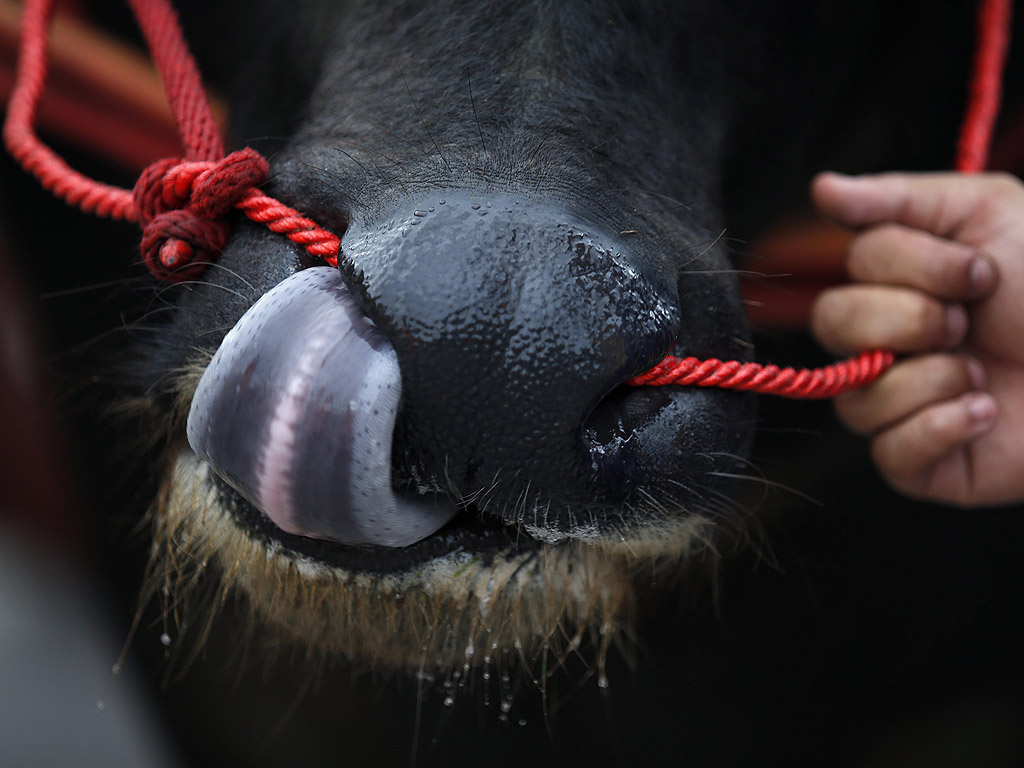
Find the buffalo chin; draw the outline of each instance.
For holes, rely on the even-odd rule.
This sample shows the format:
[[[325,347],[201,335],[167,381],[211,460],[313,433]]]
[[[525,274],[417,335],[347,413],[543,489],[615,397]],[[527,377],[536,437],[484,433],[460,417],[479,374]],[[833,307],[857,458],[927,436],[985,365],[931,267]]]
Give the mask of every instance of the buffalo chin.
[[[161,595],[166,613],[181,625],[197,625],[187,606],[199,611],[195,593],[216,579],[214,608],[200,618],[210,623],[221,606],[238,596],[247,607],[253,637],[270,637],[278,648],[281,639],[315,657],[343,657],[357,665],[380,669],[454,670],[478,666],[499,651],[513,655],[529,669],[542,654],[549,669],[567,648],[593,647],[593,663],[601,669],[610,643],[632,624],[636,606],[635,577],[653,569],[673,569],[704,551],[715,527],[709,517],[694,513],[597,538],[546,544],[500,526],[463,524],[447,527],[404,554],[382,547],[349,547],[292,536],[252,521],[254,511],[217,479],[208,465],[183,446],[174,458],[155,507],[155,538],[150,561],[148,593]]]

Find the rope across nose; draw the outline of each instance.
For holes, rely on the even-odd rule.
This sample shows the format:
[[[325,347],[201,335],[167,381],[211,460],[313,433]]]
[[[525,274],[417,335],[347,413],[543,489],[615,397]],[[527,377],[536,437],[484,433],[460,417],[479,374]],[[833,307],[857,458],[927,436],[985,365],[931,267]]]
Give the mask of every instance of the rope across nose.
[[[694,357],[680,358],[670,355],[647,371],[626,381],[628,386],[661,386],[670,385],[712,387],[769,394],[797,399],[824,399],[849,390],[866,386],[891,367],[895,360],[894,353],[884,350],[870,350],[850,359],[817,369],[795,369],[749,362],[725,361],[716,359],[702,360]]]
[[[169,281],[193,280],[225,246],[232,231],[226,215],[253,189],[265,181],[269,172],[268,162],[255,150],[244,148],[214,162],[192,162],[171,158],[157,161],[144,170],[133,190],[133,204],[143,231],[140,247],[144,263],[156,277]]]
[[[47,24],[52,11],[52,0],[25,0],[16,80],[2,133],[9,152],[50,191],[71,205],[97,215],[139,222],[143,229],[141,246],[143,261],[157,278],[171,282],[194,279],[226,244],[231,232],[227,216],[234,207],[336,268],[341,238],[258,189],[269,173],[266,160],[249,148],[223,156],[223,148],[195,63],[186,46],[176,14],[168,0],[129,0],[164,82],[186,151],[186,160],[164,159],[147,167],[132,191],[105,185],[76,172],[37,138],[33,124],[45,84]],[[712,386],[799,398],[828,397],[869,384],[893,364],[893,354],[874,350],[821,369],[803,370],[729,361],[666,357],[658,366],[627,381],[631,386],[685,385]],[[957,166],[962,172],[978,171],[984,167],[1000,97],[1002,72],[1008,45],[1011,0],[980,0],[977,50],[968,111],[962,130]]]

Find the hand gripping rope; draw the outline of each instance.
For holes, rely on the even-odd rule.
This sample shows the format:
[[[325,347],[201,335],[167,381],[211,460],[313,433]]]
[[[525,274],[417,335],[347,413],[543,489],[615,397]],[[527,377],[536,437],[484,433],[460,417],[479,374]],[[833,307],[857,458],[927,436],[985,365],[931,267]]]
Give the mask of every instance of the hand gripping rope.
[[[17,76],[2,133],[9,152],[54,195],[90,214],[138,223],[143,231],[140,247],[144,263],[158,279],[174,282],[194,279],[227,243],[231,230],[225,218],[233,207],[288,238],[331,266],[337,266],[341,238],[257,189],[268,175],[268,164],[256,151],[246,148],[226,155],[203,89],[197,66],[186,47],[175,12],[167,0],[128,0],[161,75],[185,150],[185,157],[159,160],[145,169],[132,191],[103,184],[76,172],[37,138],[33,126],[45,82],[47,25],[52,12],[52,0],[25,0]],[[823,368],[798,370],[763,364],[666,356],[657,366],[625,382],[633,386],[691,385],[742,390],[802,399],[825,398],[870,384],[894,363],[891,351],[872,350]],[[1000,99],[1002,74],[1008,46],[1011,0],[980,0],[978,38],[968,106],[958,146],[957,170],[974,173],[984,169]]]
[[[827,398],[871,383],[895,363],[894,353],[883,350],[872,350],[823,368],[798,370],[769,365],[712,359],[703,362],[694,357],[680,358],[669,355],[651,369],[625,382],[633,386],[666,384],[712,386],[803,399]],[[975,58],[969,94],[969,101],[957,149],[956,170],[969,173],[984,171],[1001,96],[1002,76],[1009,40],[1011,0],[980,0]]]

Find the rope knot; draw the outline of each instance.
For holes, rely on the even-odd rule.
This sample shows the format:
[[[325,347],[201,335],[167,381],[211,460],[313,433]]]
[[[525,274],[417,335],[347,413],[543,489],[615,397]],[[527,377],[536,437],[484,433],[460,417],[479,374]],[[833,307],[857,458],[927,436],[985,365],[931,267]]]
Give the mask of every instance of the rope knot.
[[[267,178],[269,167],[265,159],[254,150],[245,148],[216,161],[186,161],[175,158],[162,159],[145,168],[133,190],[133,202],[143,234],[140,246],[144,263],[158,279],[175,281],[194,278],[204,265],[224,248],[230,235],[230,227],[225,219],[231,209]]]

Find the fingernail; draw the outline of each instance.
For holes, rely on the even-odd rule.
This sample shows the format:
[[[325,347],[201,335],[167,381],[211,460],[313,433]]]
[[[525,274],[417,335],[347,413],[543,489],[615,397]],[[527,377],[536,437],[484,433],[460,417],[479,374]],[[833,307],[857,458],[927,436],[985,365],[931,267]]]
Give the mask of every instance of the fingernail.
[[[985,370],[981,363],[976,359],[972,358],[968,358],[966,363],[970,386],[974,390],[981,390],[985,388],[986,381]]]
[[[976,295],[984,292],[990,287],[994,278],[994,271],[990,262],[985,258],[981,256],[975,256],[969,272],[969,277],[971,292]]]
[[[993,397],[985,392],[967,397],[967,411],[972,423],[972,434],[977,435],[989,430],[995,423],[998,410],[996,403]]]
[[[951,304],[946,309],[946,317],[947,327],[946,346],[951,347],[955,346],[961,342],[966,334],[968,323],[968,317],[965,308],[958,304]]]

